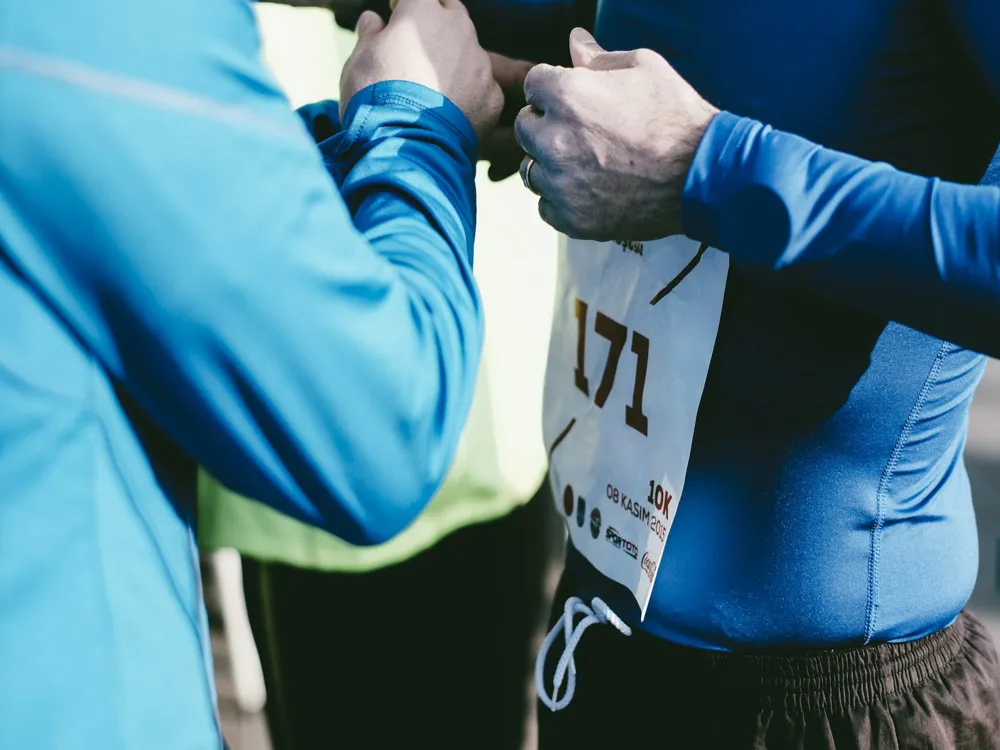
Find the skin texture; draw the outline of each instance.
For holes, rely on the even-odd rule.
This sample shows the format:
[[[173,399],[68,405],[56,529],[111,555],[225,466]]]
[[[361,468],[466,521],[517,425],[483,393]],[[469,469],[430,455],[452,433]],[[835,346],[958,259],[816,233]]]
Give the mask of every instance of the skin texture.
[[[357,23],[358,42],[344,68],[341,80],[341,115],[354,94],[372,84],[388,80],[403,80],[421,84],[441,93],[462,110],[481,140],[490,132],[498,120],[503,104],[503,93],[495,80],[489,56],[479,45],[475,29],[463,4],[457,0],[401,0],[395,4],[387,25],[376,13],[369,11],[362,13]]]
[[[606,52],[584,29],[575,29],[570,38],[572,69],[538,64],[527,73],[524,86],[527,105],[518,115],[515,125],[516,138],[526,153],[521,172],[530,165],[530,182],[539,199],[539,212],[544,221],[573,238],[597,240],[650,240],[681,233],[681,196],[689,168],[705,130],[718,110],[705,101],[662,57],[649,50]]]
[[[494,181],[501,181],[518,172],[524,153],[516,139],[513,126],[517,114],[526,104],[523,87],[526,74],[536,63],[511,58],[490,52],[489,57],[494,77],[504,96],[504,104],[497,127],[482,138],[480,146],[480,159],[490,163],[489,178]],[[356,29],[368,0],[279,0],[281,4],[296,7],[321,7],[333,11],[338,25],[351,30]],[[389,4],[394,9],[396,5],[394,1]]]

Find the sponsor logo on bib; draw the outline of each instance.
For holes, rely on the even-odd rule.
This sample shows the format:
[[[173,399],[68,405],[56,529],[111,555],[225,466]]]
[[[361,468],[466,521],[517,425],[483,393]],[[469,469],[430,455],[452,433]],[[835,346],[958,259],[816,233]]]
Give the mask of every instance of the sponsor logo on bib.
[[[563,507],[566,516],[571,516],[573,513],[575,499],[572,486],[567,485],[564,490],[563,495]]]
[[[606,531],[605,537],[607,541],[633,558],[637,558],[638,554],[638,548],[636,544],[622,537],[615,527],[609,526]]]
[[[639,242],[631,241],[617,240],[617,244],[622,248],[623,252],[631,252],[640,256],[643,256],[643,243]]]
[[[649,552],[644,552],[641,562],[641,566],[651,584],[655,579],[657,567],[657,563],[654,557],[649,554]]]

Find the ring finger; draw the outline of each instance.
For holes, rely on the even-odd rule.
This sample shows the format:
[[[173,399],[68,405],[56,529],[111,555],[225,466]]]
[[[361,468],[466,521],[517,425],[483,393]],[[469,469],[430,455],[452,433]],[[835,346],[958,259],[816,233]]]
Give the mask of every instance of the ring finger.
[[[528,104],[519,112],[514,123],[514,131],[515,137],[524,152],[530,155],[543,153],[541,146],[546,125],[544,116],[541,112]]]
[[[536,159],[529,155],[525,155],[520,164],[519,173],[525,188],[537,196],[541,196],[531,179],[531,172],[533,168],[537,163]]]
[[[535,195],[539,197],[543,197],[547,195],[551,196],[551,192],[546,189],[550,186],[550,181],[542,163],[528,153],[522,160],[519,170],[520,175],[526,187]]]

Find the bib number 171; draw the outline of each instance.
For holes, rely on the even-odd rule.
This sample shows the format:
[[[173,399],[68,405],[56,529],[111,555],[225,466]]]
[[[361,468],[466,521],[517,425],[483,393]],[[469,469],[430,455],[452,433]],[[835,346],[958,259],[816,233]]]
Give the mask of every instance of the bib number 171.
[[[594,396],[594,404],[602,409],[613,387],[620,359],[629,335],[629,329],[598,310],[594,320],[594,332],[609,342],[608,354],[601,379]],[[631,333],[631,351],[637,357],[631,404],[625,406],[625,424],[643,435],[648,436],[648,418],[643,412],[643,397],[649,357],[649,339],[634,329]],[[574,373],[575,385],[586,396],[590,397],[590,384],[585,372],[585,361],[588,314],[588,304],[577,298],[575,302],[575,313],[577,320],[577,361]]]

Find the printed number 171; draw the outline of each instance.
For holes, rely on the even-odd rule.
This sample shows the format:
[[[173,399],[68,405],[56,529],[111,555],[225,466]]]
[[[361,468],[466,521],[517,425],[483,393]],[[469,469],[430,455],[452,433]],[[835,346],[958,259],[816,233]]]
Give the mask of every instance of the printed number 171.
[[[609,342],[608,354],[601,380],[594,395],[594,402],[599,408],[603,407],[613,387],[620,358],[628,336],[628,328],[598,311],[595,318],[594,331]],[[645,436],[648,435],[648,418],[643,413],[642,404],[649,354],[649,339],[633,329],[631,340],[631,350],[637,358],[632,400],[625,408],[625,423]],[[588,305],[580,299],[575,299],[575,313],[577,320],[577,362],[574,374],[576,387],[589,397],[589,381],[584,371],[585,363]]]

